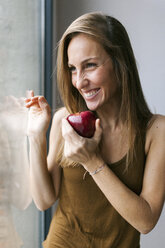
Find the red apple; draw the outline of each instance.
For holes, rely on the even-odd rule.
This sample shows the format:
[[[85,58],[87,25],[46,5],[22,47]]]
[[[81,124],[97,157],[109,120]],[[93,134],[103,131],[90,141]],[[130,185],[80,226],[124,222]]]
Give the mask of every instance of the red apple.
[[[95,130],[95,124],[96,118],[93,112],[89,111],[82,111],[84,112],[79,112],[75,114],[70,114],[67,118],[67,119],[70,124],[79,135],[87,138],[91,138],[94,134]]]

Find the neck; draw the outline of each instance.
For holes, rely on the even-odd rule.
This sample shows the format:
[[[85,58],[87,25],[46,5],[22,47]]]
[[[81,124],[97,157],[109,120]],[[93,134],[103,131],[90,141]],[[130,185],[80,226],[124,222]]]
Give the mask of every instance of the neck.
[[[114,103],[112,100],[112,102],[105,105],[101,108],[97,110],[98,117],[100,118],[103,129],[108,128],[112,130],[114,130],[119,127],[121,127],[122,123],[121,119],[120,118],[120,104],[119,100],[118,102],[115,101]]]

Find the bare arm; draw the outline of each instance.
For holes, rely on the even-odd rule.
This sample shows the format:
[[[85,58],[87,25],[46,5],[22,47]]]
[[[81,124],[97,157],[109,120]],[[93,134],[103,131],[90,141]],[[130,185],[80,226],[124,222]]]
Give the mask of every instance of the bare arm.
[[[104,169],[98,173],[92,176],[93,178],[106,197],[113,206],[119,213],[120,215],[140,232],[143,233],[148,233],[156,224],[160,215],[164,203],[165,195],[165,182],[164,178],[165,172],[165,152],[164,154],[165,146],[165,118],[160,116],[154,123],[152,127],[149,131],[147,135],[146,150],[147,156],[147,160],[145,168],[144,178],[142,191],[140,196],[131,191],[128,187],[124,185],[114,173],[105,165]],[[86,170],[90,172],[95,170],[99,167],[104,163],[103,159],[94,152],[90,155],[90,159],[85,159],[89,157],[84,155],[81,159],[82,154],[85,154],[87,145],[82,144],[82,141],[76,149],[76,154],[73,148],[71,152],[66,152],[70,158],[73,157],[73,159],[80,159]],[[71,135],[71,129],[66,136],[64,133],[65,141],[70,140],[66,137]],[[99,131],[99,127],[96,127],[96,133],[98,129]],[[79,139],[78,138],[75,133],[75,139]],[[81,156],[77,155],[81,152]],[[77,140],[75,144],[78,144]]]
[[[49,155],[47,160],[47,147],[46,132],[49,125],[50,119],[50,108],[44,97],[33,97],[32,100],[28,99],[26,107],[30,108],[30,112],[31,110],[29,121],[28,132],[30,148],[30,180],[32,195],[34,201],[38,209],[43,210],[48,208],[53,205],[57,198],[58,193],[59,189],[60,179],[60,170],[56,163],[55,158],[55,152],[54,148],[58,144],[59,130],[59,119],[58,121],[59,116],[58,114],[54,116],[50,134],[50,150]]]
[[[61,144],[62,135],[61,131],[61,127],[62,119],[68,115],[68,113],[65,108],[62,108],[56,112],[53,119],[50,133],[49,146],[49,151],[47,160],[48,162],[48,169],[52,176],[55,190],[57,199],[58,197],[60,188],[61,176],[62,168],[59,166],[56,155],[58,152],[59,148]]]
[[[55,190],[53,184],[52,178],[47,168],[47,159],[46,136],[40,136],[42,135],[33,137],[35,136],[29,138],[30,150],[30,181],[32,196],[35,203],[38,209],[43,210],[44,210],[50,207],[54,203],[56,199]]]

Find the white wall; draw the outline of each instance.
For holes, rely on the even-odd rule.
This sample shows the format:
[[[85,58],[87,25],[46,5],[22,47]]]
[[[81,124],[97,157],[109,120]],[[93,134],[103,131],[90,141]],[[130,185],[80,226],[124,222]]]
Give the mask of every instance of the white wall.
[[[145,0],[141,1],[137,0],[87,0],[80,1],[74,0],[60,0],[58,3],[58,36],[59,38],[68,25],[78,16],[87,12],[96,11],[100,11],[118,18],[126,28],[129,34],[136,57],[143,89],[147,100],[152,111],[163,114],[165,114],[165,102],[164,98],[165,86],[165,29],[164,27],[165,23],[165,0]],[[156,248],[154,247],[164,248],[165,240],[164,236],[165,224],[165,210],[163,212],[157,226],[150,234],[142,236],[142,240],[141,242],[142,248]]]
[[[72,20],[84,13],[94,11],[101,11],[117,18],[124,24],[129,34],[134,50],[137,61],[143,88],[148,102],[152,109],[153,110],[160,113],[165,114],[165,103],[164,99],[165,81],[164,59],[165,55],[165,47],[164,49],[165,39],[164,25],[165,23],[165,0],[145,0],[141,1],[135,0],[89,0],[91,1],[85,0],[81,1],[73,0],[69,1],[65,0],[58,1],[58,33],[60,37],[64,30]]]

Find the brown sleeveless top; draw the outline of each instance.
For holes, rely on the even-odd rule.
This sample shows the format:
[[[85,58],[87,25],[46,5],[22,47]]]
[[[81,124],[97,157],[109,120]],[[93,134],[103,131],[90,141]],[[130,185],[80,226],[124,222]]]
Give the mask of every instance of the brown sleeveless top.
[[[63,171],[62,181],[58,207],[52,220],[47,238],[43,244],[44,248],[140,248],[140,233],[126,221],[120,215],[112,206],[89,174],[83,179],[85,171],[81,165],[77,167],[64,168]],[[140,142],[139,138],[137,138],[135,147],[137,156],[129,167],[128,171],[124,172],[125,170],[126,156],[119,161],[115,163],[108,165],[113,172],[117,175],[124,184],[137,194],[140,194],[142,188],[142,184],[145,161],[144,142]]]

